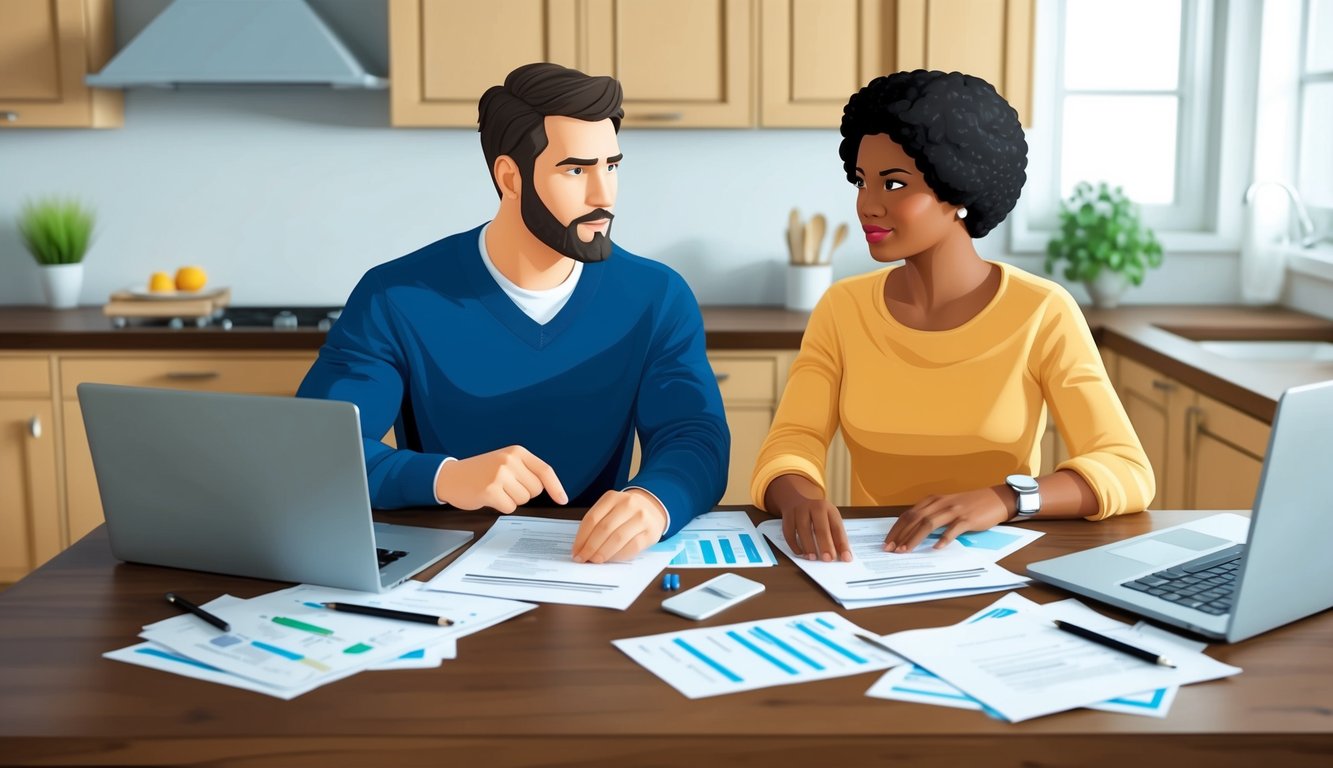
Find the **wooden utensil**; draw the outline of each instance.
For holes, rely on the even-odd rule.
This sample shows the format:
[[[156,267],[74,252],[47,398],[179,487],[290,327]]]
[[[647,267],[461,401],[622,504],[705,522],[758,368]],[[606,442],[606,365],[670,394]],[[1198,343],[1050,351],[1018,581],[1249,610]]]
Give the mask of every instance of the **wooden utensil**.
[[[827,254],[827,258],[824,263],[831,263],[832,256],[834,252],[846,238],[849,230],[847,223],[842,222],[835,231],[830,249]]]
[[[807,224],[805,231],[804,256],[803,264],[814,265],[820,263],[819,254],[826,228],[826,218],[821,214],[815,214]]]
[[[794,264],[800,263],[803,255],[804,234],[798,210],[794,207],[789,214],[789,223],[787,233],[787,239],[789,251],[789,263]]]

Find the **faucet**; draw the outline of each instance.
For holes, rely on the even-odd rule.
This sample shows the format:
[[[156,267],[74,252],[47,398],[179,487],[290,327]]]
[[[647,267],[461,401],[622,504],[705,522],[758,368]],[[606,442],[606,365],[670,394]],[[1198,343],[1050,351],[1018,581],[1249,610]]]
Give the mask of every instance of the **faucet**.
[[[1315,227],[1304,204],[1297,190],[1284,182],[1272,181],[1259,181],[1251,184],[1245,191],[1243,201],[1247,205],[1251,204],[1258,188],[1268,185],[1278,186],[1288,194],[1296,214],[1300,230],[1299,247],[1304,248],[1309,248],[1324,239],[1316,234]]]

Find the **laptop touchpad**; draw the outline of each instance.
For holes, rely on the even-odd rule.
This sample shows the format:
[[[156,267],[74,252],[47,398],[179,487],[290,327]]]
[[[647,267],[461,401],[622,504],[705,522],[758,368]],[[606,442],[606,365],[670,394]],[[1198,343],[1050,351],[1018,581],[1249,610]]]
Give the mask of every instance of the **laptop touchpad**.
[[[1117,555],[1152,566],[1184,561],[1192,558],[1197,552],[1229,545],[1231,541],[1187,529],[1176,529],[1159,535],[1111,548],[1109,551]]]

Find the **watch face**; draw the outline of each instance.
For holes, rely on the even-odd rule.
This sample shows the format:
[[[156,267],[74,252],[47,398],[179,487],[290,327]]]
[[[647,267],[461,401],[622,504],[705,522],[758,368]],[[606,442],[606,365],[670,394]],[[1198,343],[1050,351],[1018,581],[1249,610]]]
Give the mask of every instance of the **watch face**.
[[[1022,492],[1030,492],[1039,490],[1039,486],[1035,479],[1029,476],[1020,474],[1014,474],[1006,477],[1005,481],[1007,485],[1016,490]]]

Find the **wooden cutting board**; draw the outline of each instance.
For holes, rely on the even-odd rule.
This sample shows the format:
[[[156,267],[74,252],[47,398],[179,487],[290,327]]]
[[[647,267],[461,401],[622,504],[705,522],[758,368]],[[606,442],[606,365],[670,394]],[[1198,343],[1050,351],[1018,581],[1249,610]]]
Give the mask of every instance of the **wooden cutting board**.
[[[111,294],[108,302],[103,309],[104,315],[110,317],[135,318],[177,318],[211,317],[216,313],[230,304],[230,289],[223,287],[201,292],[192,296],[176,298],[142,298],[126,290],[118,291]]]

